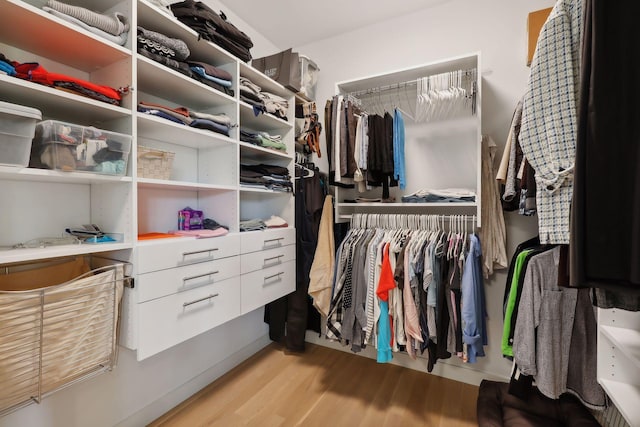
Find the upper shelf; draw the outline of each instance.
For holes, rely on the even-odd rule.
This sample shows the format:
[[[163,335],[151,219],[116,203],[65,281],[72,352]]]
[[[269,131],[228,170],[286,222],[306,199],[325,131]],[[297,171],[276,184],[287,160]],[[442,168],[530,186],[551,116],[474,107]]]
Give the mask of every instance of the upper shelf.
[[[48,182],[83,184],[121,183],[131,183],[133,178],[125,176],[124,177],[85,172],[67,172],[54,170],[31,168],[27,168],[0,166],[0,179],[19,181]]]
[[[71,256],[127,249],[131,249],[133,245],[130,243],[99,243],[97,244],[88,244],[68,245],[54,246],[42,248],[22,248],[16,249],[0,250],[0,264],[12,263],[30,261],[40,259]]]
[[[48,58],[86,72],[90,72],[131,57],[131,51],[71,24],[23,1],[17,0],[0,0],[0,42],[40,56]],[[22,62],[32,62],[35,58],[10,58]]]
[[[237,59],[231,54],[214,44],[206,40],[200,39],[198,34],[192,29],[175,18],[167,15],[145,0],[138,0],[138,21],[139,25],[147,29],[162,33],[167,36],[183,40],[188,46],[191,52],[190,59],[209,63],[213,65],[217,65],[236,62]]]
[[[479,67],[479,54],[474,54],[455,57],[406,69],[390,72],[378,75],[365,77],[349,81],[339,82],[337,86],[340,92],[345,93],[358,91],[393,84],[415,80],[422,77],[458,70],[470,69]]]
[[[601,326],[601,331],[635,364],[636,368],[640,370],[640,331],[631,329],[604,325],[605,326]]]
[[[139,90],[164,99],[171,100],[176,103],[198,110],[204,110],[234,103],[235,99],[227,95],[154,61],[142,56],[138,56],[137,61],[138,73],[139,77],[138,82]],[[140,100],[145,100],[139,96]]]
[[[241,159],[251,159],[259,161],[268,161],[276,159],[284,159],[289,160],[293,159],[293,155],[291,153],[287,153],[271,149],[265,148],[255,145],[241,141],[239,142],[241,153]]]

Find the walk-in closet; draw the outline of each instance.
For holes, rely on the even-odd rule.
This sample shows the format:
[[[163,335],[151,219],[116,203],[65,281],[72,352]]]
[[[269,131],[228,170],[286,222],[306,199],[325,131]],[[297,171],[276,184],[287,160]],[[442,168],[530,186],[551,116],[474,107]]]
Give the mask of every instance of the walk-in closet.
[[[631,1],[577,0],[488,1],[456,0],[411,0],[400,2],[274,2],[205,0],[0,0],[0,427],[382,426],[485,427],[640,427],[640,194],[638,116],[638,40]]]

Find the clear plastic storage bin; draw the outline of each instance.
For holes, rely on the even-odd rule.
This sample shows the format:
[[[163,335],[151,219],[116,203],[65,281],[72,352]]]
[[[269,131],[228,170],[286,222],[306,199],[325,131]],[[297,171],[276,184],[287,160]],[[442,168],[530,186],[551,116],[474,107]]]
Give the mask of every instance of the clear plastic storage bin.
[[[34,108],[24,106],[0,101],[0,165],[22,167],[26,167],[29,162],[29,155],[36,126],[36,122],[42,118],[41,112]]]
[[[122,176],[126,174],[132,137],[128,135],[59,121],[48,120],[39,122],[36,127],[35,137],[32,144],[30,166],[39,168],[54,169],[71,172],[76,171]]]
[[[316,63],[306,56],[304,55],[299,55],[299,59],[301,68],[301,86],[300,93],[304,95],[311,100],[315,99],[316,92],[316,88],[318,77],[319,69]]]

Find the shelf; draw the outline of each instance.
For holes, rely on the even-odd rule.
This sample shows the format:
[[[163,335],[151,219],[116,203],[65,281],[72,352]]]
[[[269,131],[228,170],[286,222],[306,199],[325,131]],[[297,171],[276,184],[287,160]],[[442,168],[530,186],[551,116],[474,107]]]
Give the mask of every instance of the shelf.
[[[608,337],[615,346],[632,361],[639,370],[640,368],[640,331],[624,328],[609,326],[601,326],[600,329],[604,335]]]
[[[241,128],[247,128],[258,131],[265,131],[269,132],[278,131],[282,132],[284,130],[285,132],[294,127],[292,123],[281,119],[271,114],[260,114],[259,116],[255,116],[252,106],[247,103],[241,101],[239,102],[240,108],[240,118]]]
[[[0,179],[19,181],[50,182],[62,183],[85,184],[114,183],[131,183],[133,178],[125,176],[124,177],[80,172],[65,172],[54,170],[31,168],[24,168],[4,166],[0,166]]]
[[[235,56],[210,42],[200,38],[197,32],[175,18],[167,15],[154,6],[143,0],[138,0],[138,22],[143,28],[159,32],[169,37],[181,39],[187,43],[191,53],[188,59],[209,63],[213,65],[217,65],[239,61]]]
[[[337,204],[340,207],[368,207],[383,208],[387,207],[392,208],[419,208],[444,207],[451,208],[458,207],[462,208],[477,207],[476,202],[468,202],[436,203],[386,203],[378,202],[356,203],[346,203],[342,202]]]
[[[284,159],[291,160],[294,158],[291,154],[278,151],[258,146],[248,143],[240,141],[239,143],[241,151],[241,159],[251,159],[259,161],[267,161],[277,159]]]
[[[237,191],[237,186],[207,184],[201,183],[185,182],[165,180],[142,178],[137,178],[138,188],[145,188],[168,189],[177,190],[200,191]]]
[[[261,193],[268,194],[281,195],[285,195],[292,196],[294,192],[289,192],[277,191],[266,189],[247,187],[246,187],[241,184],[239,188],[241,192],[248,193]]]
[[[262,91],[273,93],[287,99],[293,96],[293,92],[268,77],[261,72],[251,66],[241,62],[240,65],[240,76],[247,78],[253,83],[260,87]]]
[[[640,401],[640,385],[634,385],[608,380],[602,379],[599,381],[607,394],[629,424],[633,427],[640,426],[640,405],[638,404]]]
[[[32,248],[18,249],[0,250],[0,264],[30,261],[41,259],[81,255],[95,253],[110,251],[114,251],[126,249],[130,249],[134,246],[129,243],[101,243],[99,244],[87,244],[69,245],[55,246],[44,248]]]
[[[207,110],[217,107],[234,104],[236,100],[231,97],[148,58],[137,55],[138,77],[138,90],[196,110]],[[139,100],[144,101],[142,96]]]
[[[2,24],[0,28],[0,40],[6,44],[32,53],[36,55],[53,59],[61,63],[86,72],[90,72],[131,57],[131,51],[80,28],[21,0],[0,0],[0,9],[2,13]],[[34,58],[10,58],[22,62],[31,62]]]
[[[236,143],[232,138],[211,131],[189,127],[185,125],[181,125],[162,118],[137,112],[138,134],[138,138],[150,139],[198,149],[207,148],[213,148]]]
[[[46,86],[9,76],[0,74],[0,91],[3,100],[40,109],[46,118],[59,119],[67,121],[69,117],[73,117],[76,124],[98,124],[105,121],[130,116],[132,112],[125,108],[117,106]]]

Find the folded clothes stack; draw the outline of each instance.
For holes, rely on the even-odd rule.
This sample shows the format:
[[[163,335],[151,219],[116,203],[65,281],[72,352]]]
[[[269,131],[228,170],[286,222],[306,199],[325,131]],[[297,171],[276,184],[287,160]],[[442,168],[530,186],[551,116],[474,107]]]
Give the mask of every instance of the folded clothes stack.
[[[232,75],[228,72],[218,67],[216,67],[210,64],[198,61],[188,61],[190,68],[194,74],[193,77],[202,83],[212,87],[233,97],[235,92],[231,89],[232,85]]]
[[[180,2],[171,4],[171,9],[176,18],[186,25],[195,30],[203,39],[208,40],[214,43],[246,62],[252,58],[249,50],[254,46],[250,37],[230,23],[222,12],[219,15],[201,1],[187,0]]]
[[[275,191],[288,192],[293,192],[293,185],[287,168],[279,166],[262,164],[254,165],[248,165],[240,164],[240,182],[242,186],[267,189]]]
[[[122,46],[126,44],[130,27],[128,18],[120,12],[113,12],[109,14],[101,14],[84,8],[63,3],[56,0],[48,0],[47,4],[43,8],[43,10],[63,20],[71,23],[87,31],[97,35],[114,43]]]
[[[474,191],[466,189],[451,188],[447,189],[427,189],[419,190],[411,194],[402,197],[402,202],[407,203],[450,203],[475,202],[476,196]]]
[[[159,104],[140,101],[136,110],[140,112],[158,117],[177,123],[196,128],[209,130],[218,133],[229,136],[230,130],[232,126],[230,118],[224,114],[211,114],[191,111],[184,107],[179,107],[173,108]]]
[[[284,120],[288,120],[287,113],[289,105],[287,100],[277,95],[267,92],[262,91],[262,88],[254,83],[249,79],[245,77],[240,77],[239,86],[241,100],[253,106],[254,112],[256,115],[266,112]]]
[[[282,135],[271,135],[266,132],[253,132],[248,130],[240,129],[240,140],[244,142],[250,143],[258,146],[275,150],[285,153],[287,153],[287,149],[286,145],[282,141]]]
[[[49,72],[38,63],[34,62],[26,63],[19,63],[15,61],[9,61],[1,53],[0,56],[4,59],[0,62],[11,66],[13,70],[9,69],[6,73],[15,77],[69,92],[114,105],[120,105],[121,99],[121,95],[120,91],[108,86],[99,85],[94,83],[63,74]],[[2,70],[8,67],[1,66]]]
[[[262,220],[258,219],[251,219],[249,220],[244,220],[239,222],[239,229],[241,232],[252,231],[257,231],[267,229],[267,225]]]
[[[176,71],[193,78],[193,74],[189,66],[185,61],[190,56],[190,51],[187,45],[183,40],[169,37],[161,33],[149,30],[139,26],[137,28],[138,53],[154,61],[162,64]]]

